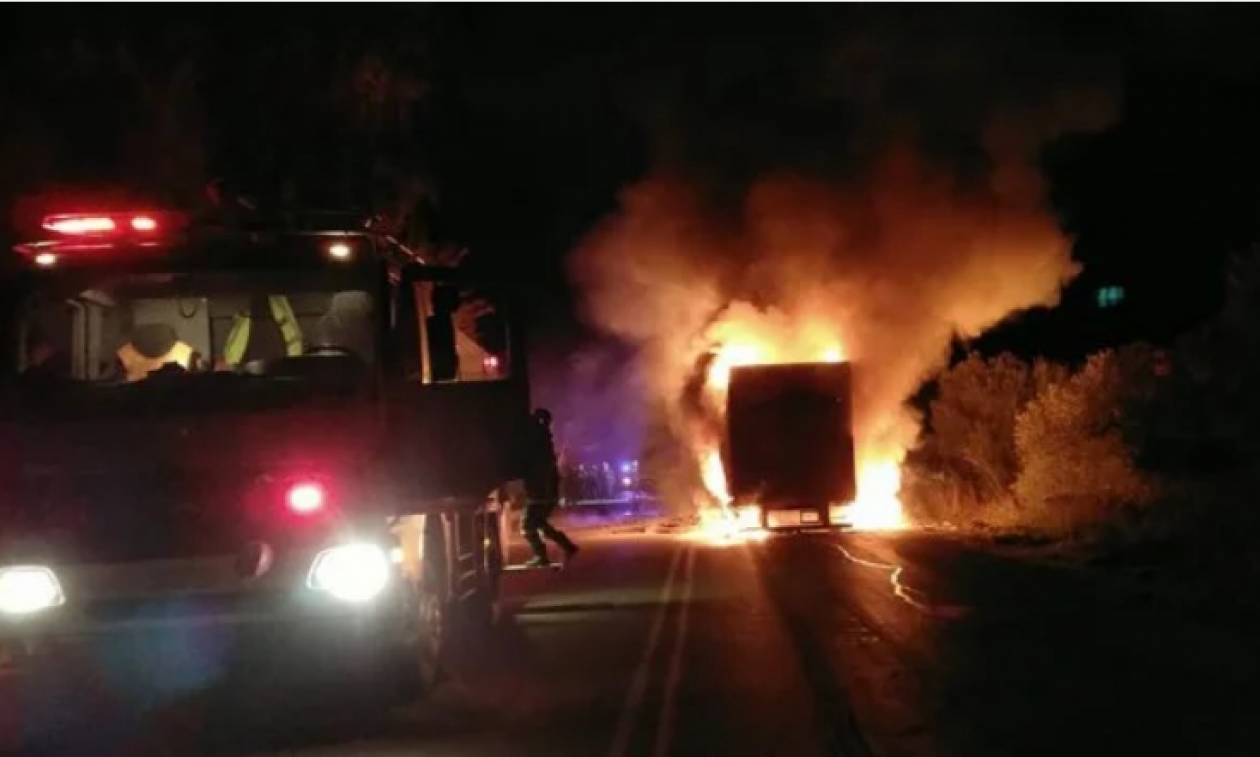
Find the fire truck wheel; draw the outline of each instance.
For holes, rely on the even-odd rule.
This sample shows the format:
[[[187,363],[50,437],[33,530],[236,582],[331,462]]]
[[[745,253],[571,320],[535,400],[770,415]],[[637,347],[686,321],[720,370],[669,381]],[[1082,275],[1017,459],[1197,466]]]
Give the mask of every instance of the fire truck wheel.
[[[470,604],[470,618],[476,628],[487,628],[496,624],[499,617],[499,603],[500,581],[503,569],[502,530],[503,526],[500,516],[494,512],[484,515],[484,547],[482,576],[478,590]]]
[[[440,556],[445,555],[445,547],[440,537],[430,537],[423,565],[417,605],[418,616],[416,645],[418,684],[422,692],[430,690],[440,682],[447,648],[450,617],[450,605],[445,588],[445,565]]]

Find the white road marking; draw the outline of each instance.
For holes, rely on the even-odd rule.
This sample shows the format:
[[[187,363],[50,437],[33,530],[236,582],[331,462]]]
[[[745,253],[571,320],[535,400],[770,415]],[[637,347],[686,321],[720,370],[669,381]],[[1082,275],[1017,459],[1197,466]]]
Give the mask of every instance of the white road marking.
[[[619,717],[613,740],[609,750],[609,757],[624,757],[627,753],[628,748],[649,681],[651,663],[660,642],[673,592],[675,578],[684,547],[676,547],[661,592],[658,608],[647,641],[645,648],[633,677]]]
[[[689,610],[694,591],[694,580],[696,556],[697,551],[694,545],[688,545],[686,576],[677,629],[669,665],[653,753],[657,757],[662,757],[668,753],[672,741],[677,691],[681,678],[685,643],[688,631]]]

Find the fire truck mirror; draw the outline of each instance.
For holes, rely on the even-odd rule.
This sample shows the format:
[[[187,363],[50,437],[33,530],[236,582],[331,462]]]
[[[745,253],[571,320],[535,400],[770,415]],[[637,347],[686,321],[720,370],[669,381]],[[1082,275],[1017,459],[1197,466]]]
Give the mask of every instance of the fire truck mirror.
[[[456,380],[459,376],[459,360],[456,341],[454,317],[460,305],[460,293],[455,287],[448,285],[439,285],[434,288],[432,299],[432,314],[426,318],[426,326],[429,351],[431,378],[435,382]]]
[[[456,346],[454,323],[450,313],[438,313],[426,318],[426,326],[429,350],[431,376],[433,381],[450,381],[458,378],[458,357]]]
[[[397,288],[395,305],[392,315],[392,339],[388,340],[384,358],[391,372],[400,377],[415,379],[421,375],[422,363],[420,352],[420,338],[417,318],[415,286],[403,285]]]

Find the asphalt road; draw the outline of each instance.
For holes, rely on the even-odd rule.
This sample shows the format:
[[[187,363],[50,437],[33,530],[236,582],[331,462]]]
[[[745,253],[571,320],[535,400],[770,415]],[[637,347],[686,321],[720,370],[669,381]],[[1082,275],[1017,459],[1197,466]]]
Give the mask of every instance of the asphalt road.
[[[566,571],[533,571],[508,575],[501,623],[489,635],[463,635],[447,682],[427,700],[349,721],[329,716],[219,739],[219,751],[235,754],[412,755],[798,755],[1260,754],[1260,687],[1254,643],[1198,626],[1140,597],[1104,587],[1080,572],[1000,558],[936,535],[789,535],[760,542],[716,546],[675,534],[615,534],[606,530],[585,532],[581,557]],[[158,752],[184,755],[199,738],[190,731]]]

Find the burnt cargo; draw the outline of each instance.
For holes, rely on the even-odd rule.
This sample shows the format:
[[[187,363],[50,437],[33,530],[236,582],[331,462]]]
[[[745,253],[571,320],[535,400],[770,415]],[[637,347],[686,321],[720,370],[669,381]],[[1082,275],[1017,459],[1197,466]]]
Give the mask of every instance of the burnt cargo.
[[[829,504],[852,502],[855,496],[854,440],[852,431],[851,366],[847,363],[806,363],[798,364],[743,366],[732,370],[727,402],[729,483],[735,503],[758,503],[764,508],[823,508]]]

